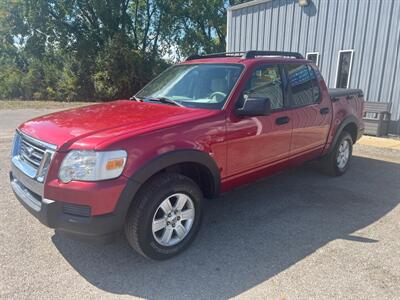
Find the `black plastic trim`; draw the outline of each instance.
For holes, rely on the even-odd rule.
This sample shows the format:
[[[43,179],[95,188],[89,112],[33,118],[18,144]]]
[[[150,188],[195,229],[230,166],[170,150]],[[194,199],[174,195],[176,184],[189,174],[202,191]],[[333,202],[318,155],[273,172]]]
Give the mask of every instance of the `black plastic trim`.
[[[261,51],[254,50],[250,51],[247,51],[243,56],[244,59],[254,58],[257,56],[278,56],[293,57],[297,59],[304,59],[303,55],[297,52],[277,51]]]
[[[320,114],[325,115],[323,114],[328,114],[330,112],[330,108],[326,107],[324,107],[320,109]]]
[[[201,59],[210,58],[215,58],[234,57],[239,57],[243,55],[246,52],[240,51],[236,52],[226,52],[214,53],[202,55],[197,54],[191,55],[188,57],[187,57],[186,61]]]
[[[197,150],[193,150],[178,150],[170,152],[163,154],[147,163],[140,168],[129,180],[142,184],[148,180],[152,176],[162,170],[168,167],[181,163],[198,163],[202,165],[208,169],[212,177],[213,186],[211,195],[218,196],[220,189],[220,174],[219,169],[213,158],[207,153]]]
[[[199,59],[212,58],[236,57],[240,56],[244,59],[249,59],[254,58],[258,56],[276,56],[293,57],[297,59],[304,59],[303,55],[299,53],[295,52],[277,51],[266,51],[250,50],[252,51],[242,52],[228,52],[214,53],[202,55],[196,54],[190,56],[185,60],[187,61]]]
[[[277,118],[275,121],[276,124],[279,125],[283,125],[289,123],[289,119],[290,120],[288,116],[284,116]]]
[[[356,96],[359,97],[363,97],[363,93],[361,89],[353,89],[335,88],[334,88],[327,89],[332,101],[336,101],[340,99],[337,99],[341,97],[346,97],[348,100],[348,97]]]
[[[362,132],[360,135],[360,130],[358,124],[358,120],[353,116],[347,116],[342,122],[336,132],[335,135],[334,139],[333,139],[329,149],[328,154],[332,152],[334,148],[334,146],[337,142],[341,133],[342,133],[344,128],[348,125],[352,123],[357,127],[357,139],[362,136]]]

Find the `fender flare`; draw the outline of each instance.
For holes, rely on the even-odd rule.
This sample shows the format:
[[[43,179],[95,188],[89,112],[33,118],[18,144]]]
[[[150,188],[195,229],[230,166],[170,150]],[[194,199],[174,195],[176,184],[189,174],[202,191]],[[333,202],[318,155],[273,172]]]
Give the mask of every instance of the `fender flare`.
[[[144,183],[155,174],[168,167],[181,163],[197,163],[208,169],[212,178],[213,185],[212,194],[214,197],[218,195],[220,191],[220,174],[219,169],[215,161],[208,153],[192,149],[186,150],[178,150],[165,153],[149,161],[143,165],[128,179],[127,184],[121,194],[115,209],[114,213],[120,216],[120,221],[124,221],[134,197]]]
[[[333,149],[337,142],[341,133],[342,133],[344,128],[348,125],[352,123],[354,123],[358,130],[358,121],[356,117],[354,116],[347,116],[341,123],[336,131],[335,135],[332,141],[329,149],[327,154],[329,155],[333,150]]]
[[[157,157],[147,163],[141,167],[132,175],[130,179],[142,184],[148,180],[152,176],[158,172],[168,167],[181,163],[197,163],[205,167],[210,171],[213,181],[214,185],[213,190],[213,194],[219,194],[220,176],[219,169],[217,165],[214,160],[208,153],[197,150],[177,150],[175,151],[168,152]]]

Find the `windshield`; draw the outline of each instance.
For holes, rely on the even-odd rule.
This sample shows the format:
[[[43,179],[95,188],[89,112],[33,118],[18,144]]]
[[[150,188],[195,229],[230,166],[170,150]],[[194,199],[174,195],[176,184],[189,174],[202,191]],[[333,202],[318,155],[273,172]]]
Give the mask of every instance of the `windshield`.
[[[168,104],[166,100],[171,100],[185,107],[216,109],[221,109],[226,101],[228,96],[238,79],[244,66],[237,64],[187,64],[185,65],[177,65],[170,68],[165,71],[158,77],[143,88],[135,97],[143,101],[150,102],[161,99],[160,103]]]

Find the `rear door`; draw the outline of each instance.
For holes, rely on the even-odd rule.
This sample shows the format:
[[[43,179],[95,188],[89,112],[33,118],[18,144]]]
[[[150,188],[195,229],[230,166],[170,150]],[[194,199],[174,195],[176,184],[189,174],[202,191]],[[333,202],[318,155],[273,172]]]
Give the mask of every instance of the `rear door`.
[[[319,81],[323,80],[318,71],[314,69],[309,65],[305,64],[286,64],[285,66],[288,83],[292,125],[293,127],[290,151],[291,156],[302,153],[310,152],[316,150],[322,150],[326,142],[330,127],[332,115],[330,98],[322,94]]]

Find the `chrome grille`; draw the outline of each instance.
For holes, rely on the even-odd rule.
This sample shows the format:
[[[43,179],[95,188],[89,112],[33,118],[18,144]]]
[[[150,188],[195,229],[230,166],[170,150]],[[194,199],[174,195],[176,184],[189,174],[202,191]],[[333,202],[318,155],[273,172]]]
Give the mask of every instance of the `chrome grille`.
[[[28,176],[35,179],[40,182],[43,182],[46,175],[51,162],[52,157],[56,148],[55,146],[35,139],[28,136],[18,131],[17,131],[14,141],[12,153],[12,161],[16,167],[17,167],[24,173]]]
[[[34,144],[28,140],[23,136],[21,136],[21,142],[20,151],[19,153],[22,160],[23,160],[37,169],[39,168],[42,160],[45,153],[46,149]]]

